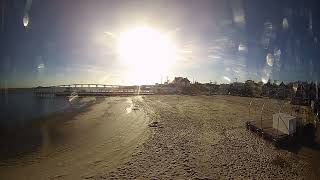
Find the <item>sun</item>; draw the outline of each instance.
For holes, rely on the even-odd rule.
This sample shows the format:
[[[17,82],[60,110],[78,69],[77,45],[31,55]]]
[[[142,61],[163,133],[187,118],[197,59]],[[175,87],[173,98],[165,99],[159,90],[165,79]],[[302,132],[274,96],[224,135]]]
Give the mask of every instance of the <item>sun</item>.
[[[128,73],[132,81],[139,83],[149,83],[159,82],[161,76],[166,74],[169,71],[176,59],[176,46],[172,41],[169,36],[164,33],[159,32],[152,28],[147,26],[141,26],[132,29],[128,31],[121,33],[118,39],[118,52],[120,59],[124,64],[128,66],[129,71]]]

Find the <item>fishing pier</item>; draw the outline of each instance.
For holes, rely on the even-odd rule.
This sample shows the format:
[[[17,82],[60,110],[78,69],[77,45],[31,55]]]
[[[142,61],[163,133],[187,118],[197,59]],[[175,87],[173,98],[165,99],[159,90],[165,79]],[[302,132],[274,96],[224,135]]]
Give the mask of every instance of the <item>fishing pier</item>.
[[[153,95],[154,93],[152,87],[152,86],[145,85],[137,86],[126,86],[114,85],[94,84],[72,84],[68,85],[51,86],[47,87],[37,87],[33,88],[33,93],[37,96],[43,97],[62,96],[70,96],[70,95],[75,93],[79,96],[122,96],[145,95]]]

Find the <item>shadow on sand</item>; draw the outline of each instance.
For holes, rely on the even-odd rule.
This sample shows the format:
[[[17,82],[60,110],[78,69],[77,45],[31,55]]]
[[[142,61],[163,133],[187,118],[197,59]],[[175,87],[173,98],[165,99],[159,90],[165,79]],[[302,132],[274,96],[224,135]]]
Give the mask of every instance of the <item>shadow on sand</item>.
[[[287,150],[293,153],[298,154],[303,147],[305,147],[319,152],[320,154],[320,143],[318,139],[316,138],[320,136],[320,128],[316,129],[314,125],[310,124],[309,124],[304,127],[304,128],[297,130],[297,134],[296,135],[292,140],[287,142],[288,143],[282,143],[282,144],[278,146],[283,149]]]

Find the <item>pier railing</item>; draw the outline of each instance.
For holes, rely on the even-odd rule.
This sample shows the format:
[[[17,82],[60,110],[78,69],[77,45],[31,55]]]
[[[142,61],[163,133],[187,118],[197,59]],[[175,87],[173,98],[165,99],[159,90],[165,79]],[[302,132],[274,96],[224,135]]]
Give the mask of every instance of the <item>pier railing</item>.
[[[93,84],[73,84],[69,85],[52,86],[48,87],[38,87],[34,88],[34,94],[38,96],[70,96],[71,93],[75,92],[80,96],[102,96],[135,95],[150,95],[154,94],[154,92],[152,86],[125,86],[113,85]]]

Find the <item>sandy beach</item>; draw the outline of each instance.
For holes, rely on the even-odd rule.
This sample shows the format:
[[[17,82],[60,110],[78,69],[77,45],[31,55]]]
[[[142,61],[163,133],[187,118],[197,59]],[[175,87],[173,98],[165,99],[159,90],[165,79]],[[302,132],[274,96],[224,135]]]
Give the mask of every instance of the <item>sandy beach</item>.
[[[276,148],[269,142],[246,130],[244,125],[248,118],[248,106],[251,98],[231,96],[203,96],[155,95],[153,96],[119,97],[109,97],[89,107],[84,111],[76,114],[68,119],[62,119],[54,125],[44,126],[41,146],[32,153],[0,162],[0,179],[222,179],[228,178],[257,179],[316,179],[320,174],[320,156],[319,149],[307,147],[302,147],[296,152]],[[267,101],[267,108],[276,109],[271,99],[257,99],[257,101]]]
[[[222,179],[228,178],[257,179],[316,179],[319,175],[319,150],[307,148],[303,148],[297,153],[293,153],[288,151],[275,148],[271,143],[267,142],[246,130],[244,124],[248,117],[248,105],[251,99],[246,97],[224,96],[149,96],[144,97],[145,107],[152,121],[158,122],[156,127],[152,127],[154,131],[153,136],[144,143],[137,153],[133,154],[130,160],[116,169],[102,176],[96,176],[95,179],[121,179],[125,178],[136,179]],[[257,101],[267,101],[267,108],[273,109],[274,100],[264,99],[257,99]]]
[[[141,101],[142,97],[108,97],[90,106],[86,109],[75,114],[69,115],[60,115],[51,118],[48,123],[43,124],[41,130],[41,143],[33,152],[5,160],[0,163],[0,179],[78,179],[92,177],[102,172],[106,172],[114,168],[133,153],[142,141],[148,137],[147,123],[148,119],[142,111],[138,109],[135,105],[137,101]],[[54,120],[55,123],[49,122]]]

